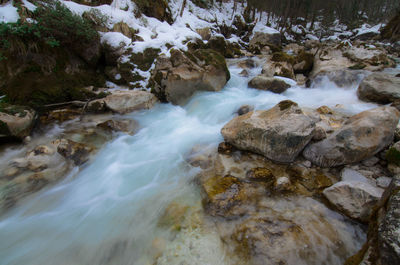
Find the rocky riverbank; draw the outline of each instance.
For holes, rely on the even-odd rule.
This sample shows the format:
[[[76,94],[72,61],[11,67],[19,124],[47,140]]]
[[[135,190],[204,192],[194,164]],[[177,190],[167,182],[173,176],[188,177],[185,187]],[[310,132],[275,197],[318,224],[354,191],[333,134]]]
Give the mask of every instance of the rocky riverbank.
[[[117,16],[123,19],[111,25],[97,20],[99,16],[79,5],[68,4],[94,23],[96,35],[81,46],[71,46],[66,42],[49,50],[44,42],[35,48],[26,42],[25,59],[10,50],[9,58],[0,62],[0,88],[4,95],[0,104],[0,213],[3,217],[26,202],[26,198],[45,188],[57,187],[60,181],[90,166],[98,151],[119,137],[145,131],[150,127],[135,121],[132,115],[144,115],[153,109],[170,103],[179,110],[185,107],[197,109],[192,99],[204,92],[220,93],[232,77],[229,68],[239,69],[240,74],[234,76],[245,83],[246,93],[262,93],[261,97],[274,99],[274,106],[259,108],[251,101],[234,111],[217,136],[224,141],[217,146],[204,146],[199,143],[184,157],[185,162],[171,167],[192,169],[196,173],[193,181],[201,194],[202,204],[198,200],[190,206],[173,202],[163,208],[155,226],[173,232],[171,238],[152,240],[151,254],[154,264],[172,264],[174,250],[179,252],[176,242],[192,240],[193,230],[202,235],[197,246],[190,246],[188,252],[212,251],[206,242],[233,259],[226,264],[280,264],[394,264],[400,260],[398,233],[398,186],[400,170],[400,130],[399,126],[400,72],[397,66],[399,51],[384,42],[354,40],[321,42],[312,40],[292,43],[274,29],[263,30],[235,16],[233,27],[249,31],[237,42],[222,35],[221,28],[185,26],[185,39],[177,31],[174,43],[163,34],[172,28],[173,10],[156,0],[154,6],[142,7],[149,20],[164,29],[150,34],[145,26],[149,24],[123,12]],[[332,87],[344,89],[355,86],[358,99],[370,104],[365,111],[351,111],[352,106],[314,104],[311,108],[289,99],[294,90]],[[214,104],[224,108],[231,108],[220,98]],[[139,29],[132,28],[125,21],[129,18]],[[24,9],[25,18],[37,13]],[[127,4],[127,10],[133,11],[134,6]],[[156,145],[152,153],[158,153]]]

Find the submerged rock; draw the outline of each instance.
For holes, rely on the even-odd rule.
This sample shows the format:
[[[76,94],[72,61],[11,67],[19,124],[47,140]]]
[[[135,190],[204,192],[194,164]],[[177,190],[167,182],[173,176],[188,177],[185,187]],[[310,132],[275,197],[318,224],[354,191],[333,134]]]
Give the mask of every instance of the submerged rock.
[[[349,118],[342,127],[329,136],[324,140],[307,146],[303,153],[304,157],[320,167],[332,167],[345,164],[349,164],[358,162],[373,156],[391,143],[394,136],[394,131],[400,118],[400,113],[396,108],[386,106],[362,112]]]
[[[80,143],[67,139],[60,139],[62,140],[58,140],[58,144],[57,151],[60,154],[64,157],[73,161],[77,166],[81,165],[89,160],[89,157],[94,150],[94,148],[85,144]]]
[[[271,77],[267,77],[262,75],[260,75],[255,77],[248,83],[249,87],[258,89],[263,90],[271,91],[271,92],[280,94],[287,90],[290,86],[289,84],[288,84],[284,81],[283,80]]]
[[[224,57],[220,54],[212,50],[204,50],[200,49],[193,52],[189,52],[185,53],[178,50],[172,50],[170,59],[164,56],[160,56],[157,60],[155,68],[152,73],[150,84],[153,93],[162,101],[167,101],[176,104],[180,104],[184,102],[197,91],[218,91],[222,89],[230,78],[230,74],[225,61]]]
[[[0,103],[0,137],[14,137],[22,139],[30,134],[36,120],[36,112],[32,109],[28,107],[17,106]]]
[[[237,114],[240,116],[246,114],[249,112],[254,110],[254,107],[249,105],[243,105],[238,109]]]
[[[261,154],[270,159],[279,162],[292,162],[308,143],[312,139],[315,127],[315,125],[309,117],[304,114],[297,104],[291,101],[283,101],[268,111],[256,111],[237,117],[232,120],[222,128],[221,132],[225,140],[241,150],[246,150]]]
[[[133,135],[136,129],[137,125],[137,123],[133,120],[108,120],[104,122],[98,124],[97,127],[104,128],[102,129],[109,130],[119,132],[124,132],[128,134]]]
[[[400,99],[400,78],[392,76],[387,74],[381,73],[374,73],[364,79],[358,88],[357,94],[360,99],[366,101],[370,101],[379,103],[384,104],[390,103]]]

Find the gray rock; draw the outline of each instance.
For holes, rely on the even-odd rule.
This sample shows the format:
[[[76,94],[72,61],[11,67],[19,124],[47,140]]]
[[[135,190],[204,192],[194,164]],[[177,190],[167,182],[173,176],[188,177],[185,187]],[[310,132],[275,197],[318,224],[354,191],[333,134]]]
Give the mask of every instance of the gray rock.
[[[304,157],[317,165],[323,167],[332,167],[340,165],[355,163],[371,157],[386,147],[392,142],[395,129],[399,120],[400,113],[396,108],[386,106],[362,112],[349,118],[342,127],[329,136],[324,140],[307,146],[303,153]]]
[[[379,226],[378,233],[378,243],[380,254],[381,264],[385,265],[396,264],[400,264],[400,180],[398,176],[396,176],[391,183],[386,193],[390,195],[387,205],[386,210],[386,214],[383,219]]]
[[[368,221],[374,207],[382,196],[384,190],[372,185],[370,180],[353,170],[347,169],[342,175],[342,181],[339,182],[324,190],[323,195],[328,199],[331,204],[350,217],[364,222]]]
[[[358,97],[362,100],[367,101],[378,102],[376,103],[386,104],[394,101],[400,99],[400,78],[392,76],[387,74],[381,73],[374,73],[369,76],[365,78],[359,86],[357,91]]]
[[[314,122],[307,116],[302,111],[295,102],[287,101],[282,101],[270,110],[264,111],[259,111],[251,112],[241,116],[236,117],[223,127],[221,132],[226,142],[231,144],[239,149],[246,150],[261,154],[270,159],[279,162],[292,162],[313,137],[315,126]]]
[[[162,101],[167,101],[176,105],[185,103],[196,91],[218,91],[222,89],[230,78],[230,74],[223,56],[216,51],[199,49],[191,53],[184,53],[178,50],[171,51],[171,57],[161,56],[157,58],[155,69],[152,71],[152,75],[150,81],[150,85],[154,94]]]
[[[73,161],[77,166],[81,165],[89,160],[89,157],[91,153],[95,150],[94,148],[88,145],[80,143],[67,139],[60,139],[62,140],[57,140],[58,142],[57,152],[64,157]]]
[[[110,110],[117,113],[121,114],[125,114],[136,110],[149,109],[153,107],[158,101],[158,100],[152,93],[144,91],[132,90],[117,90],[112,92],[112,94],[107,96],[107,97],[89,102],[87,109],[93,112],[101,112],[106,110]]]
[[[383,176],[378,178],[377,177],[376,182],[378,187],[385,188],[389,187],[390,184],[392,180],[392,178],[387,177]]]
[[[36,112],[28,107],[17,106],[11,105],[7,105],[1,109],[0,114],[0,137],[7,137],[9,136],[18,138],[22,140],[24,138],[30,134],[36,120]]]
[[[260,75],[255,77],[249,82],[248,86],[251,88],[255,88],[261,90],[265,90],[280,94],[287,90],[290,86],[289,84],[288,84],[284,81],[276,78],[263,76],[264,75]]]
[[[237,114],[240,116],[246,114],[249,112],[254,110],[254,107],[249,105],[243,105],[238,109]]]
[[[272,45],[277,46],[281,46],[281,35],[279,32],[275,33],[271,33],[255,32],[254,36],[251,39],[249,43],[249,46],[252,48],[258,48],[260,49],[265,46]]]

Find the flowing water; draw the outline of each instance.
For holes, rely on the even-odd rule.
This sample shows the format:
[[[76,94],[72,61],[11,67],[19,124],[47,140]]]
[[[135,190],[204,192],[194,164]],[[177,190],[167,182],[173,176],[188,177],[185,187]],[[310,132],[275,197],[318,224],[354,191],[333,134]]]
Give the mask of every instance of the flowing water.
[[[191,180],[199,170],[188,165],[184,160],[194,145],[206,145],[215,146],[223,140],[219,130],[234,116],[235,111],[243,104],[253,105],[257,109],[268,109],[283,99],[291,99],[303,107],[317,107],[324,105],[335,108],[336,104],[341,104],[340,110],[350,113],[357,113],[375,106],[358,101],[355,91],[356,87],[339,88],[327,80],[311,89],[294,86],[281,95],[247,88],[248,79],[239,75],[241,69],[230,66],[232,78],[221,92],[202,92],[197,94],[183,107],[166,104],[160,104],[151,110],[131,113],[127,116],[138,121],[141,128],[135,136],[120,135],[105,146],[88,165],[78,172],[74,171],[60,183],[28,197],[17,207],[0,217],[0,264],[9,265],[50,265],[135,264],[154,264],[154,257],[159,255],[158,264],[230,264],[224,248],[211,224],[204,224],[199,231],[182,229],[180,233],[172,235],[170,231],[159,226],[159,219],[167,205],[174,201],[180,202],[190,206],[201,214],[200,195],[197,187]],[[346,234],[347,238],[342,240],[363,240],[364,236],[358,228],[347,224],[341,234]],[[339,215],[325,208],[324,212],[337,222],[343,222]],[[154,252],[160,240],[164,254]],[[251,72],[251,76],[258,74],[261,69],[257,68]],[[190,254],[185,260],[180,254],[186,251]],[[354,250],[363,242],[354,242]],[[172,260],[180,255],[181,260]]]

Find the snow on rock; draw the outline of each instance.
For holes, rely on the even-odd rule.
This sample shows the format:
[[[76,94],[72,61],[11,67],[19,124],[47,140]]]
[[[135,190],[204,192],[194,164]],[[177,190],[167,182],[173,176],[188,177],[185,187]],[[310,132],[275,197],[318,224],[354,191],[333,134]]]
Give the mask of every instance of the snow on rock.
[[[252,38],[256,32],[258,32],[268,34],[279,34],[281,33],[277,30],[271,27],[266,26],[262,21],[259,21],[255,26],[253,30],[253,33]]]
[[[103,44],[105,43],[113,48],[117,48],[116,49],[124,46],[128,46],[132,42],[131,39],[127,37],[121,33],[117,32],[106,32],[108,33],[103,33],[101,37],[101,43]]]
[[[35,11],[37,7],[33,4],[26,0],[22,0],[24,6],[30,11]]]
[[[5,23],[13,22],[17,22],[19,18],[19,16],[17,10],[18,9],[13,6],[13,1],[10,1],[3,5],[0,5],[0,22],[7,22]]]
[[[371,26],[367,24],[363,24],[360,28],[356,29],[355,28],[355,32],[357,32],[356,36],[362,35],[368,33],[374,33],[379,34],[382,27],[384,27],[384,24],[378,24],[374,26]]]

